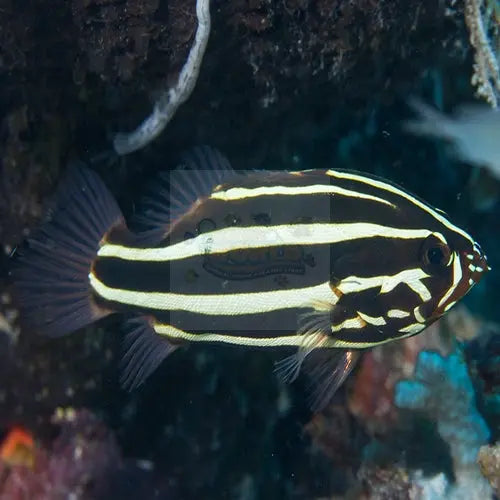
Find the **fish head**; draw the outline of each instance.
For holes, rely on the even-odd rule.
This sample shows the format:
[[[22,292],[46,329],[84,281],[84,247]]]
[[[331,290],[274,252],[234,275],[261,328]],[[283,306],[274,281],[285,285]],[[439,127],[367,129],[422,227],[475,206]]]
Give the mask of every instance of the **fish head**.
[[[478,283],[489,269],[487,258],[480,245],[464,232],[460,233],[443,231],[431,233],[423,242],[419,254],[420,264],[423,271],[430,276],[432,298],[420,305],[416,315],[424,319],[425,323],[429,324],[438,319],[449,310],[470,291],[473,286]]]
[[[331,310],[331,332],[345,347],[367,347],[419,333],[450,310],[489,270],[487,259],[479,244],[463,231],[450,224],[450,230],[442,226],[423,232],[420,236],[404,240],[383,238],[372,241],[367,246],[361,240],[358,244],[350,243],[350,253],[339,257],[334,266],[334,273],[330,285],[337,298],[335,305]]]

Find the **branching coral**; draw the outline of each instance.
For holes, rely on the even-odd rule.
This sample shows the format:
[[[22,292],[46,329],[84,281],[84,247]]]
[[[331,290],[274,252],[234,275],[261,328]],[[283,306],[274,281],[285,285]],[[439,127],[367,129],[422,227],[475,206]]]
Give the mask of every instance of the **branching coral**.
[[[186,62],[180,73],[177,84],[162,94],[156,103],[152,114],[142,122],[136,130],[128,134],[117,134],[113,142],[115,151],[121,155],[127,154],[145,146],[159,135],[174,115],[180,105],[188,99],[195,86],[207,44],[210,31],[210,19],[209,0],[197,0],[196,9],[198,24],[194,42]]]
[[[471,82],[476,88],[477,95],[483,98],[494,107],[498,107],[500,96],[500,70],[498,58],[500,54],[496,53],[495,40],[488,38],[488,20],[492,21],[493,25],[492,30],[492,37],[500,38],[500,7],[499,0],[465,0],[465,20],[469,31],[471,44],[474,49],[474,59],[473,74]]]

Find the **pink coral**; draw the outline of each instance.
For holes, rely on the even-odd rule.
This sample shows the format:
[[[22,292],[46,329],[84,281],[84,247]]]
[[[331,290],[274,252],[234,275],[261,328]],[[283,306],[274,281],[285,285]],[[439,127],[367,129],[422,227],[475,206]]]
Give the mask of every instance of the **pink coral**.
[[[105,482],[108,473],[119,468],[122,464],[119,449],[112,434],[98,418],[87,410],[58,410],[53,421],[60,426],[58,435],[50,447],[36,446],[34,452],[34,463],[32,467],[19,465],[10,466],[4,462],[0,462],[0,498],[12,500],[52,500],[71,497],[78,498],[92,497]]]

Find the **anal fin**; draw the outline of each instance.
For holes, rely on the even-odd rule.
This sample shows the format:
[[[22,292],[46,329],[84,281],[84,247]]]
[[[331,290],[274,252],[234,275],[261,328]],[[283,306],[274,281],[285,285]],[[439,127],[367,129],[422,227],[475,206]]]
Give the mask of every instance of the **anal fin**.
[[[147,378],[155,371],[168,355],[175,351],[178,345],[172,343],[165,337],[155,332],[148,318],[141,316],[127,321],[126,326],[127,331],[124,342],[124,347],[125,353],[122,359],[120,381],[123,388],[130,391],[135,389],[144,383]]]

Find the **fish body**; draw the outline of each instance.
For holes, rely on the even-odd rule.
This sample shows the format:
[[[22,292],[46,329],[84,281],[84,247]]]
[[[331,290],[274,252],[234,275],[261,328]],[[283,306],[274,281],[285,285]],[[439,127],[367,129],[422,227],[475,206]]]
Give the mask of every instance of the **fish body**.
[[[28,316],[39,330],[50,335],[63,335],[115,311],[129,315],[122,382],[127,388],[137,387],[179,345],[192,342],[221,343],[260,348],[292,348],[295,352],[277,365],[284,380],[293,380],[303,365],[316,381],[314,408],[323,407],[352,368],[360,350],[419,333],[451,308],[488,270],[486,258],[477,242],[443,213],[391,183],[359,173],[339,170],[287,172],[268,171],[236,173],[221,154],[209,148],[199,148],[187,159],[188,169],[168,173],[144,205],[139,233],[130,232],[116,204],[94,172],[84,169],[75,170],[62,188],[64,203],[54,208],[52,220],[33,235],[13,274]]]

